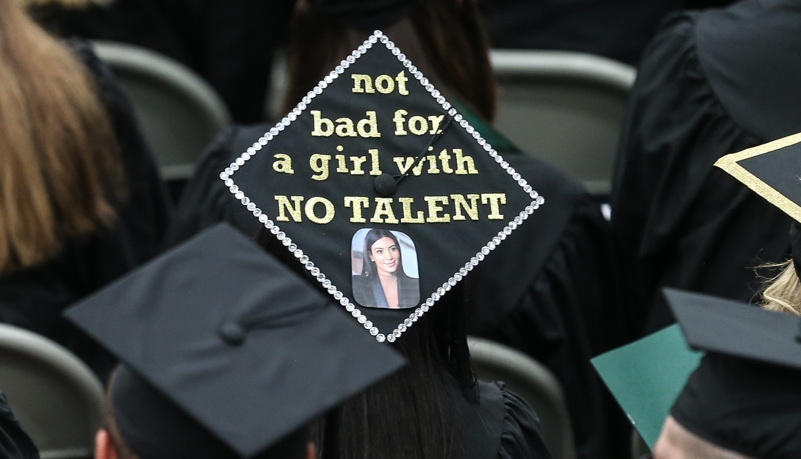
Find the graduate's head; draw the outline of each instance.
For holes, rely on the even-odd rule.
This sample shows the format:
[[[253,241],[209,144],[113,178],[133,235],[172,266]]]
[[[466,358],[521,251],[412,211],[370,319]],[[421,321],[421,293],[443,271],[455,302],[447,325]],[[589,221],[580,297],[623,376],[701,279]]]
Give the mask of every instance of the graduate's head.
[[[444,457],[445,441],[457,444],[450,396],[461,388],[466,400],[475,401],[478,390],[470,368],[465,325],[465,283],[475,269],[544,203],[544,198],[497,152],[471,123],[472,116],[462,113],[390,35],[379,30],[359,33],[360,41],[313,77],[314,84],[299,95],[284,118],[258,138],[219,175],[233,197],[261,223],[260,244],[298,270],[341,305],[376,341],[399,350],[411,361],[408,369],[370,392],[361,401],[344,405],[338,420],[341,457],[356,457],[347,452],[381,456],[377,451],[392,449],[392,457],[417,457],[422,446],[431,457]],[[404,276],[396,276],[397,293],[392,288],[392,276],[383,276],[390,288],[379,282],[365,282],[363,267],[375,264],[374,245],[381,240],[404,249],[403,260]],[[396,293],[398,309],[388,305]],[[318,40],[321,49],[331,45],[327,40]],[[387,307],[375,300],[383,294]]]
[[[693,456],[685,452],[716,446],[719,454],[728,451],[747,457],[773,459],[801,457],[801,370],[801,319],[794,315],[770,311],[720,298],[685,292],[669,291],[666,296],[689,345],[706,353],[681,390],[670,409],[671,416],[665,424],[657,444],[659,452],[684,451],[687,457],[719,457],[702,455]]]
[[[106,426],[98,433],[98,451],[142,459],[181,458],[205,459],[304,458],[308,453],[307,426],[333,408],[398,370],[405,363],[395,350],[379,344],[335,305],[233,228],[220,224],[161,256],[67,310],[66,317],[121,360],[109,386],[105,416]]]
[[[793,219],[789,232],[789,243],[791,259],[783,263],[769,264],[765,267],[782,269],[780,273],[767,281],[762,290],[762,306],[767,309],[801,315],[801,252],[801,183],[798,178],[801,173],[801,133],[799,133],[720,158],[715,164],[754,191]]]
[[[119,365],[112,376],[107,390],[102,413],[103,427],[97,432],[95,440],[96,459],[152,459],[185,457],[198,458],[205,457],[219,459],[241,459],[241,455],[229,447],[146,381],[124,365]],[[313,459],[316,452],[308,425],[304,425],[256,455],[252,459]]]
[[[365,36],[375,30],[382,30],[391,37],[441,91],[452,91],[476,112],[491,121],[496,113],[496,86],[489,58],[489,41],[476,0],[383,0],[366,2],[362,0],[299,0],[296,5],[289,48],[289,85],[284,104],[286,112],[335,65],[362,42]]]
[[[369,230],[365,236],[364,240],[363,255],[363,274],[370,276],[375,276],[380,273],[385,274],[395,274],[398,269],[403,269],[401,251],[401,246],[396,236],[390,230],[374,229]]]

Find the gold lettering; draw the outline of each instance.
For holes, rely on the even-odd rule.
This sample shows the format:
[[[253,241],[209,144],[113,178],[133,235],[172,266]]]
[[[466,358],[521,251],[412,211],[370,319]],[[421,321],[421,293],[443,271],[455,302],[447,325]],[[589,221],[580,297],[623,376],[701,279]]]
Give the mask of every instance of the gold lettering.
[[[357,124],[357,129],[360,136],[365,138],[372,137],[376,138],[381,136],[378,130],[376,115],[376,111],[366,111],[367,118],[360,120]]]
[[[350,172],[351,175],[364,175],[365,173],[361,168],[362,164],[366,161],[366,157],[362,156],[361,157],[351,156],[350,159],[353,164],[353,168]]]
[[[393,161],[395,162],[398,167],[399,171],[401,175],[405,174],[411,168],[414,163],[415,158],[411,157],[393,157]]]
[[[337,125],[335,131],[338,136],[343,137],[356,137],[357,135],[356,131],[354,130],[354,126],[353,122],[350,118],[344,117],[336,120]]]
[[[314,125],[314,129],[311,134],[313,136],[321,136],[326,137],[331,136],[334,132],[334,123],[330,119],[321,117],[321,112],[318,110],[311,110],[310,112],[313,116]],[[325,129],[322,128],[325,126]]]
[[[379,163],[379,151],[376,149],[369,149],[368,152],[371,157],[371,168],[370,175],[377,176],[381,174]]]
[[[376,78],[375,82],[375,86],[378,91],[383,94],[388,94],[394,91],[395,87],[394,80],[390,76],[386,75],[381,75]]]
[[[288,211],[294,222],[301,222],[302,218],[301,211],[301,202],[305,199],[301,196],[290,196],[288,200],[287,196],[281,195],[275,195],[274,197],[278,204],[278,208],[279,214],[275,221],[289,222],[289,220],[284,211]],[[290,204],[289,199],[293,200],[294,207]]]
[[[345,155],[338,155],[334,155],[337,162],[337,166],[336,173],[348,173],[349,171],[346,164],[346,159]],[[337,146],[337,151],[343,151],[342,146]]]
[[[462,213],[463,209],[472,220],[478,220],[479,217],[478,212],[478,205],[477,201],[479,198],[479,194],[468,194],[466,198],[470,200],[470,205],[462,194],[452,194],[450,196],[453,201],[455,213],[452,218],[455,221],[462,221],[466,219]]]
[[[362,209],[369,207],[369,201],[367,197],[349,196],[344,197],[344,204],[346,208],[352,208],[352,217],[348,220],[352,223],[366,223],[365,219],[362,215]]]
[[[428,204],[428,217],[425,222],[438,223],[445,223],[450,222],[450,216],[447,214],[440,216],[439,213],[444,210],[442,206],[438,205],[439,202],[444,205],[448,204],[448,196],[427,196],[423,198]]]
[[[411,206],[415,200],[412,198],[404,198],[402,197],[398,199],[402,203],[403,209],[403,216],[401,219],[401,223],[424,223],[424,211],[417,211],[416,217],[412,217],[412,213]]]
[[[396,80],[398,85],[398,90],[399,94],[404,95],[409,95],[409,93],[406,87],[406,81],[408,81],[408,79],[405,75],[404,71],[402,71],[396,76]]]
[[[290,156],[286,154],[275,154],[274,156],[275,160],[273,164],[273,168],[276,172],[288,174],[294,174],[294,170],[292,168],[292,161]]]
[[[318,175],[312,175],[311,178],[318,181],[323,181],[327,179],[329,175],[329,162],[332,156],[321,154],[313,154],[310,158],[310,168]]]
[[[436,162],[437,157],[434,155],[427,155],[426,158],[427,159],[429,163],[429,167],[428,172],[430,174],[438,174],[441,172],[440,171],[437,167],[437,160]]]
[[[428,129],[428,125],[427,121],[424,117],[415,115],[409,119],[408,127],[411,132],[416,135],[422,135],[427,133]]]
[[[499,208],[499,204],[506,205],[506,197],[505,193],[481,193],[481,200],[482,204],[487,204],[489,201],[491,212],[487,218],[493,220],[498,220],[504,218],[502,214],[500,214]]]
[[[390,205],[394,199],[390,198],[383,198],[375,197],[376,207],[373,216],[370,220],[371,223],[378,223],[397,224],[398,222]]]
[[[404,129],[405,119],[405,115],[409,113],[407,111],[402,109],[396,110],[393,119],[394,124],[395,122],[396,129],[394,134],[397,136],[403,136],[407,135],[407,131]]]
[[[335,213],[334,205],[327,199],[323,197],[312,197],[305,203],[305,213],[308,219],[313,222],[319,224],[326,224],[333,220]],[[325,214],[323,217],[318,217],[315,211],[315,205],[319,203],[324,204]]]
[[[455,161],[457,165],[456,173],[457,175],[478,174],[478,171],[476,170],[474,161],[472,157],[468,156],[464,156],[461,149],[452,149],[455,154]],[[465,163],[468,166],[465,170]]]
[[[439,130],[439,126],[445,115],[441,115],[437,116],[433,115],[429,115],[428,118],[431,123],[432,128],[431,129],[429,133],[432,135],[437,134],[442,132],[440,131]]]
[[[452,156],[448,154],[447,149],[443,149],[439,154],[439,158],[441,162],[443,173],[450,174],[454,172],[450,166],[449,162]]]
[[[352,74],[351,76],[354,81],[354,87],[352,91],[354,93],[373,93],[375,92],[373,88],[372,81],[371,77],[369,75],[359,74]],[[364,83],[364,88],[362,84],[362,83]]]

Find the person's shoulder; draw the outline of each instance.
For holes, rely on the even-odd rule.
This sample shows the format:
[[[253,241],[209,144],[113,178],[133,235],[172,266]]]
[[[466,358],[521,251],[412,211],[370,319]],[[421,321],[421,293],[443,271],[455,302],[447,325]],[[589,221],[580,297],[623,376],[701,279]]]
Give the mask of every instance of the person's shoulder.
[[[515,458],[522,457],[539,459],[551,457],[540,434],[540,421],[535,411],[525,399],[507,389],[503,382],[492,382],[499,392],[503,405],[503,426],[499,454],[500,458]]]
[[[13,413],[9,405],[5,394],[0,389],[0,454],[3,458],[12,459],[39,459],[39,454],[35,445],[28,435],[21,427]]]

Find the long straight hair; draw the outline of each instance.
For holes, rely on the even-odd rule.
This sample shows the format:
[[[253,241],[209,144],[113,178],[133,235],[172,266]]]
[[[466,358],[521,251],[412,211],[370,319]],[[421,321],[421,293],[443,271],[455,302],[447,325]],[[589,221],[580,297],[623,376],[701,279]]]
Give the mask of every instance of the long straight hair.
[[[315,436],[320,452],[319,459],[457,459],[465,456],[459,421],[455,414],[454,403],[478,403],[479,399],[475,377],[471,371],[464,319],[466,304],[469,300],[463,281],[445,295],[424,317],[405,332],[392,346],[406,357],[409,364],[391,377],[370,388],[333,410],[315,426]],[[258,244],[324,294],[329,295],[295,257],[265,228],[261,227],[255,238]]]
[[[19,0],[0,0],[0,275],[41,263],[57,254],[66,239],[86,235],[113,221],[115,212],[108,199],[125,198],[125,185],[116,141],[108,114],[100,100],[93,80],[84,66],[69,50],[39,27],[23,10]]]

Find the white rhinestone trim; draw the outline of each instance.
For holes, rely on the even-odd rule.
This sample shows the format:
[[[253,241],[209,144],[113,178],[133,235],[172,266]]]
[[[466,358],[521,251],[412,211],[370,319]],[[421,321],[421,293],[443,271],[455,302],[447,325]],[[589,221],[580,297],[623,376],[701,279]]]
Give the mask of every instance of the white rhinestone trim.
[[[341,305],[379,342],[393,342],[397,339],[435,305],[437,301],[459,282],[525,220],[544,203],[544,199],[491,146],[480,134],[445,98],[408,58],[383,32],[376,30],[368,39],[348,56],[331,72],[322,79],[296,106],[291,112],[261,137],[222,172],[219,176],[234,197],[283,243],[287,248]],[[239,189],[232,177],[243,166],[277,135],[299,117],[316,96],[322,94],[323,90],[337,79],[351,65],[375,44],[381,42],[422,85],[425,89],[455,121],[471,135],[479,147],[498,163],[533,201],[514,218],[461,268],[454,274],[389,334],[383,334],[328,278],[267,215]]]

